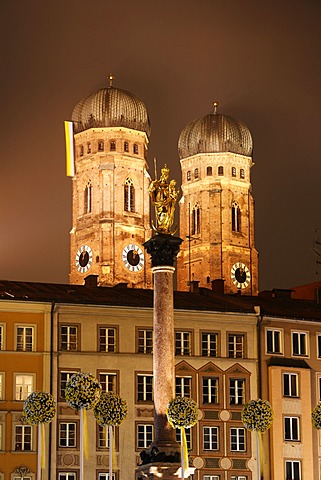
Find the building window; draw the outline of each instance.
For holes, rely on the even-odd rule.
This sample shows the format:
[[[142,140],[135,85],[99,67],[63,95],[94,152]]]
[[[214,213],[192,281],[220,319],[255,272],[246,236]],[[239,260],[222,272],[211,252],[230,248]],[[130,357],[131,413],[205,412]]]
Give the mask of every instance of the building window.
[[[224,175],[224,167],[222,166],[218,166],[218,175],[220,176]]]
[[[245,400],[245,380],[243,379],[237,378],[239,379],[230,379],[229,384],[229,389],[230,405],[240,405],[244,404]]]
[[[219,382],[217,377],[203,377],[202,380],[202,403],[205,404],[216,404],[219,402],[218,397],[218,386]]]
[[[99,327],[99,351],[102,352],[116,352],[116,328],[104,327]]]
[[[30,327],[18,326],[16,330],[16,350],[19,351],[32,351],[33,349],[34,327]]]
[[[179,397],[186,397],[191,398],[192,377],[176,377],[175,380],[175,388],[176,396]]]
[[[59,472],[58,475],[58,480],[76,480],[76,473],[74,472]]]
[[[199,178],[199,172],[198,168],[195,168],[194,173],[194,178],[197,179]]]
[[[236,451],[240,452],[245,451],[245,429],[243,428],[231,428],[230,431],[230,450],[232,451]]]
[[[143,401],[147,401],[152,402],[153,400],[153,376],[151,375],[144,375],[138,374],[137,377],[137,400],[138,402]]]
[[[283,373],[283,396],[290,397],[298,397],[299,395],[298,382],[298,374],[294,373]]]
[[[175,334],[175,355],[191,355],[191,332],[176,331]]]
[[[129,144],[126,140],[124,143],[124,152],[129,152]]]
[[[15,400],[25,400],[28,396],[34,389],[33,387],[34,379],[33,375],[17,374],[15,376]]]
[[[186,428],[185,431],[186,437],[186,441],[188,450],[191,450],[192,448],[191,433],[192,429],[190,428]],[[182,436],[182,429],[180,428],[176,428],[176,441],[181,444]]]
[[[116,149],[116,142],[113,140],[111,140],[110,143],[110,151],[115,151]]]
[[[308,338],[308,334],[305,332],[292,332],[292,349],[293,355],[304,356],[306,356],[308,352],[308,344],[307,346]]]
[[[134,212],[135,210],[135,190],[133,182],[130,178],[127,178],[125,182],[124,189],[124,210],[128,212]]]
[[[281,342],[281,331],[279,330],[271,329],[267,329],[266,332],[266,350],[268,354],[278,354],[282,353]]]
[[[286,461],[285,463],[286,475],[286,479],[284,480],[301,480],[301,462],[299,461]]]
[[[221,480],[221,479],[220,475],[204,475],[203,478],[203,480]]]
[[[4,373],[0,373],[0,400],[4,400],[5,396],[5,386],[4,381],[5,377]]]
[[[137,427],[137,447],[140,448],[148,448],[148,447],[153,440],[153,425],[151,424],[138,424]]]
[[[194,235],[200,234],[200,208],[198,204],[194,206],[192,210],[192,229],[191,234]]]
[[[17,477],[17,475],[14,475],[12,478],[12,480],[32,480],[31,476],[27,475],[26,477],[26,475],[20,476],[20,473]],[[4,478],[0,472],[0,480],[4,480]]]
[[[109,473],[99,473],[98,476],[98,480],[109,480],[110,476],[109,477]],[[112,480],[115,480],[116,476],[115,473],[112,473]]]
[[[60,371],[60,379],[59,394],[61,399],[64,399],[65,397],[65,391],[66,385],[67,383],[74,374],[78,372],[76,371]]]
[[[207,166],[206,172],[207,176],[213,175],[212,174],[212,166]]]
[[[217,355],[218,335],[217,333],[207,332],[202,332],[201,336],[202,340],[201,350],[202,352],[202,356],[205,357],[216,357]]]
[[[318,334],[317,337],[317,352],[318,358],[321,358],[321,334]]]
[[[245,173],[243,168],[241,168],[240,171],[240,178],[243,179],[245,178]]]
[[[59,446],[62,447],[76,447],[76,423],[74,422],[60,422],[59,427]]]
[[[142,353],[147,354],[152,353],[153,347],[153,330],[151,329],[138,329],[138,353]]]
[[[138,146],[139,145],[135,144],[133,146],[133,152],[134,154],[138,154]]]
[[[228,354],[229,358],[244,358],[244,335],[242,334],[229,334],[228,337]]]
[[[232,177],[236,177],[236,167],[232,167],[231,171],[232,175]]]
[[[0,325],[0,350],[3,350],[4,348],[4,326],[2,325]]]
[[[212,427],[204,426],[203,429],[203,449],[206,450],[218,450],[219,448],[219,428],[217,427]]]
[[[102,392],[112,392],[116,393],[117,389],[117,375],[116,373],[104,372],[99,372],[98,377],[100,383],[102,388]]]
[[[77,351],[78,343],[78,327],[73,325],[74,326],[68,325],[70,326],[61,326],[60,329],[60,350],[67,351]]]
[[[191,171],[187,171],[187,181],[190,181],[191,179]]]
[[[230,478],[230,480],[248,480],[248,476],[242,475],[232,475]]]
[[[98,150],[99,152],[103,152],[104,150],[104,142],[103,140],[99,140],[98,143]]]
[[[287,441],[300,441],[299,421],[299,417],[286,417],[288,416],[284,417],[284,440]]]
[[[31,451],[32,449],[32,427],[28,425],[16,425],[15,428],[15,451]]]
[[[231,214],[232,212],[232,231],[235,232],[240,232],[241,230],[241,212],[239,207],[237,203],[235,202],[233,202],[232,207]]]
[[[80,156],[83,156],[84,154],[84,146],[82,145],[80,145]]]
[[[84,196],[84,213],[86,214],[91,212],[92,210],[92,186],[90,180],[85,187]]]
[[[109,428],[108,428],[104,426],[98,425],[98,448],[102,448],[109,449]]]

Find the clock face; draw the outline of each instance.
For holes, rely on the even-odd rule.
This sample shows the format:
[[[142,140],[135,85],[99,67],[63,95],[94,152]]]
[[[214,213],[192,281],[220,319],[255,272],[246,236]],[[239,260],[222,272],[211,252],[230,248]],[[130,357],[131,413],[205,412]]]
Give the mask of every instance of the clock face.
[[[235,286],[239,289],[243,289],[247,287],[250,283],[251,277],[250,272],[248,268],[245,264],[239,262],[234,264],[231,269],[231,278]]]
[[[90,247],[86,245],[84,245],[80,247],[80,248],[77,252],[75,261],[77,270],[81,273],[86,273],[89,269],[90,268],[92,263],[93,255],[92,251]]]
[[[126,268],[130,271],[133,272],[137,272],[141,270],[143,268],[144,264],[144,255],[142,249],[138,246],[134,244],[128,244],[123,250],[122,255],[122,259]]]

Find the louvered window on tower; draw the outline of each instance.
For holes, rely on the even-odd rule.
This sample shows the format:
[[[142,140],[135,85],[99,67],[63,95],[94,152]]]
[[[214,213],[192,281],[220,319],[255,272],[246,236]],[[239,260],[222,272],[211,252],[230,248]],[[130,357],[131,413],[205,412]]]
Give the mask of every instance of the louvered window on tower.
[[[124,210],[128,212],[134,212],[135,210],[135,189],[132,180],[128,177],[125,182],[124,189]]]
[[[233,202],[232,207],[232,231],[235,232],[240,232],[241,230],[241,214],[240,209],[237,203],[235,202]]]
[[[84,197],[84,213],[90,213],[92,210],[92,186],[90,182],[88,182],[85,188]]]
[[[192,210],[192,230],[191,234],[193,235],[200,234],[200,209],[199,205],[195,205],[195,206]]]

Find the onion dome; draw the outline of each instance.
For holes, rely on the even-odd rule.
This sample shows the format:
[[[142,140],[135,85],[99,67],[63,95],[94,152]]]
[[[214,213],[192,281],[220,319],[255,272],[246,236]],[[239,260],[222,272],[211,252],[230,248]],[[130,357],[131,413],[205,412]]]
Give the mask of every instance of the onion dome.
[[[179,138],[178,147],[180,158],[184,158],[201,153],[216,153],[229,152],[248,156],[252,156],[253,144],[251,134],[248,128],[244,123],[229,116],[217,113],[217,103],[214,103],[214,112],[192,122],[187,125],[182,131]]]
[[[145,105],[140,99],[130,92],[117,88],[113,87],[112,82],[114,78],[111,74],[108,78],[109,82],[109,87],[101,89],[80,101],[75,107],[72,114],[72,120],[74,123],[74,131],[77,133],[95,127],[124,127],[145,132],[149,137],[151,130],[147,110]]]

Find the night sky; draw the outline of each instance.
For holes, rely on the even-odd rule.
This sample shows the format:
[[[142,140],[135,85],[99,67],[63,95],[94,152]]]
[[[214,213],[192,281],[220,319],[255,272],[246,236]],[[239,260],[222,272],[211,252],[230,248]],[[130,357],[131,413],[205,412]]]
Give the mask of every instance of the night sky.
[[[107,85],[107,74],[116,75],[115,86],[130,91],[142,99],[147,106],[152,126],[149,160],[150,168],[155,155],[159,166],[165,162],[171,167],[171,176],[181,181],[177,144],[180,132],[187,123],[212,111],[212,101],[219,101],[219,112],[241,120],[250,128],[254,143],[253,191],[256,204],[256,243],[260,257],[260,289],[287,288],[315,281],[314,231],[321,227],[321,26],[321,0],[153,0],[0,0],[1,66],[1,179],[0,200],[1,222],[0,279],[68,283],[69,263],[69,232],[71,228],[71,179],[66,177],[63,121],[70,119],[73,108],[82,98]]]

